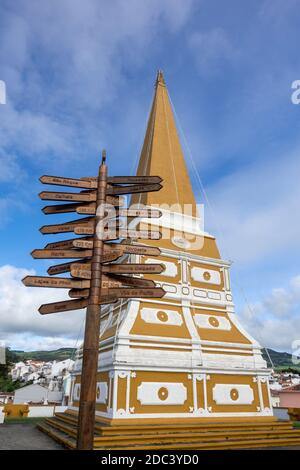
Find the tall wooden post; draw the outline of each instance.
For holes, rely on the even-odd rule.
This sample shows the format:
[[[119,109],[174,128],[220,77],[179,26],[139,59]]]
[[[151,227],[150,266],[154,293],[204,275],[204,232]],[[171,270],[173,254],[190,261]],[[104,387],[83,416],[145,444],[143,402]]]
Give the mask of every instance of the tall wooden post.
[[[101,262],[103,251],[103,241],[97,237],[96,228],[103,215],[102,213],[98,217],[96,208],[93,254],[91,262],[91,278],[89,302],[86,313],[85,332],[84,338],[80,401],[77,442],[77,450],[93,450],[95,416],[96,386],[97,380],[98,360],[101,306],[100,305],[102,267]],[[102,163],[99,168],[96,207],[105,202],[106,196],[107,174],[107,167],[105,163],[106,156],[103,150],[102,159]]]

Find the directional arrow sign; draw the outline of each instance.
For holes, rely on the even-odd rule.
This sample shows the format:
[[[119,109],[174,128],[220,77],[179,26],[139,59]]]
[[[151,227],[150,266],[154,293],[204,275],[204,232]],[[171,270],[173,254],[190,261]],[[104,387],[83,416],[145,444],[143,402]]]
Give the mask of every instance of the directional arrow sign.
[[[162,178],[158,176],[113,176],[107,178],[107,182],[111,184],[153,184],[160,183],[162,182]]]
[[[80,258],[91,257],[92,255],[92,250],[57,250],[39,249],[35,249],[37,250],[33,250],[31,254],[33,258],[38,259],[57,258],[55,259],[66,258],[70,259],[73,258]]]
[[[120,186],[116,186],[108,187],[106,191],[107,196],[108,195],[118,195],[135,193],[139,193],[157,191],[161,189],[163,187],[159,184],[149,184],[147,185],[143,184],[145,185],[140,185]]]
[[[108,274],[107,276],[103,275],[105,278],[120,282],[120,286],[129,285],[127,286],[138,287],[146,287],[150,288],[155,287],[155,282],[151,280],[140,278],[128,276],[120,275]]]
[[[75,227],[74,228],[74,233],[80,235],[93,235],[95,231],[95,229],[94,225],[88,224],[90,225],[83,225]]]
[[[49,215],[47,214],[51,214],[70,213],[75,212],[80,208],[85,206],[88,204],[82,203],[72,203],[68,204],[62,204],[45,206],[42,210],[44,214]]]
[[[112,177],[107,177],[107,182],[110,184],[151,184],[160,183],[162,182],[162,178],[158,176],[110,176]],[[91,183],[97,183],[98,179],[97,177],[82,177],[81,180],[93,182]]]
[[[87,307],[88,303],[88,299],[79,299],[77,300],[70,300],[40,305],[42,306],[39,309],[39,313],[43,315],[65,311],[76,310],[81,309]]]
[[[165,270],[165,266],[161,264],[138,264],[129,263],[125,264],[118,264],[104,265],[101,270],[105,273],[109,273],[130,274],[159,274]]]
[[[39,197],[43,200],[47,200],[68,201],[89,202],[96,201],[96,192],[78,193],[56,192],[51,192],[45,191],[40,193],[39,192]]]
[[[43,234],[65,233],[74,231],[75,227],[81,224],[84,224],[88,222],[93,220],[93,217],[84,217],[86,218],[79,219],[64,223],[60,224],[48,225],[42,226],[39,231]]]
[[[166,292],[161,288],[157,287],[155,288],[120,288],[102,289],[101,294],[104,295],[110,294],[119,298],[160,298],[164,296]]]
[[[76,248],[92,249],[93,247],[93,242],[94,241],[83,238],[79,238],[77,239],[73,239],[72,242],[72,246]]]
[[[154,218],[158,218],[162,215],[161,211],[157,210],[147,209],[148,208],[142,209],[133,209],[127,208],[129,209],[120,209],[118,212],[118,216],[123,217],[135,217]]]
[[[68,294],[70,298],[87,298],[89,297],[90,289],[86,288],[88,289],[71,289]]]
[[[46,184],[54,185],[65,186],[80,188],[85,188],[90,189],[97,186],[93,185],[93,183],[89,181],[78,179],[70,178],[66,178],[57,176],[53,176],[43,175],[39,179],[41,183]]]
[[[44,248],[49,250],[52,249],[54,250],[59,249],[70,249],[74,248],[73,244],[73,240],[75,239],[69,239],[67,240],[60,241],[58,242],[52,242],[47,244]]]
[[[97,232],[98,236],[103,240],[115,240],[121,238],[148,239],[157,240],[161,238],[161,233],[158,231],[149,231],[143,230],[139,231],[135,230],[125,230],[119,229],[121,230],[105,230],[101,235],[100,231]],[[76,234],[85,234],[92,233],[87,230],[76,227],[74,230]]]
[[[118,298],[113,294],[110,293],[110,289],[105,289],[105,293],[102,295],[100,300],[98,304],[100,305],[105,304],[113,303],[117,302]],[[89,296],[89,289],[71,289],[69,292],[69,297],[72,298],[88,298]]]
[[[90,287],[90,281],[80,281],[67,278],[39,276],[27,276],[21,280],[25,286],[38,287],[61,288],[82,288],[82,289]]]
[[[87,241],[89,237],[81,237],[83,238],[74,239],[70,239],[57,242],[48,243],[44,248],[47,249],[55,249],[53,250],[60,249],[71,249],[75,247],[74,242]],[[93,245],[88,245],[86,246],[78,246],[78,248],[93,248]]]
[[[89,268],[87,270],[86,267],[82,266],[78,267],[78,264],[74,265],[76,266],[72,265],[70,270],[71,276],[83,279],[91,279],[91,266],[87,267]]]
[[[52,275],[61,274],[66,272],[70,272],[71,266],[76,264],[77,266],[81,266],[88,262],[91,259],[88,259],[88,261],[84,261],[80,263],[79,260],[74,261],[60,264],[54,265],[48,268],[47,273],[52,276]]]
[[[145,245],[130,244],[120,243],[122,244],[118,245],[123,251],[124,249],[124,253],[129,254],[143,255],[156,256],[160,255],[161,251],[160,249],[156,247],[152,247]],[[114,244],[105,244],[104,247],[106,249],[112,249],[116,245]]]

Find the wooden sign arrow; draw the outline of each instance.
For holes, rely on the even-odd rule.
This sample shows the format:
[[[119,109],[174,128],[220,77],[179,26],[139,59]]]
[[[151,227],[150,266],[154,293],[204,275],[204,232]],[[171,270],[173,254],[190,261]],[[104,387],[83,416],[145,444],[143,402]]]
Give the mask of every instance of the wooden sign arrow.
[[[137,281],[136,284],[128,284],[133,287],[121,287],[127,284],[128,278],[127,276],[113,276],[115,277],[107,276],[103,276],[102,288],[101,293],[101,300],[103,296],[107,297],[109,295],[116,298],[145,297],[144,298],[150,297],[149,298],[155,297],[160,298],[166,293],[162,288],[156,287],[153,281],[136,278],[129,278],[133,281]],[[71,289],[69,292],[69,298],[88,298],[90,289],[86,288],[87,289]],[[115,278],[126,278],[126,280],[119,281]],[[116,282],[119,282],[118,287]],[[148,283],[146,286],[146,280]],[[142,281],[144,283],[142,286]]]
[[[152,280],[135,277],[129,276],[110,274],[106,274],[108,275],[102,275],[105,277],[112,280],[120,282],[120,286],[126,286],[139,287],[143,287],[150,288],[155,287],[155,282]]]
[[[162,212],[158,210],[146,209],[148,208],[142,209],[133,209],[127,208],[129,209],[120,209],[118,212],[118,216],[123,217],[134,217],[153,218],[157,218],[161,217],[162,213]]]
[[[89,224],[90,225],[81,225],[74,227],[74,233],[78,235],[94,235],[95,231],[94,223],[93,225]]]
[[[99,237],[103,240],[116,240],[120,238],[124,238],[125,239],[129,238],[140,239],[148,239],[157,240],[161,238],[161,233],[158,231],[149,231],[143,230],[139,231],[135,230],[125,230],[119,229],[121,230],[115,230],[111,231],[106,229],[101,236],[100,231],[97,232]],[[91,234],[91,231],[88,229],[77,227],[76,226],[74,230],[76,234]]]
[[[161,177],[157,176],[110,176],[112,177],[107,177],[107,182],[110,184],[151,184],[160,183],[163,181]],[[98,179],[97,177],[82,177],[81,180],[93,182],[91,183],[97,183]]]
[[[70,298],[88,298],[90,293],[90,289],[86,288],[88,289],[73,289],[69,290],[68,294]]]
[[[153,288],[120,288],[102,289],[101,292],[102,295],[106,295],[109,294],[118,298],[159,298],[163,297],[166,293],[163,288],[158,287]]]
[[[120,244],[114,243],[108,243],[104,245],[104,252],[105,256],[106,256],[102,262],[113,261],[111,260],[116,259],[124,254],[132,254],[141,255],[158,256],[160,253],[160,249],[156,247],[152,247],[145,245],[129,245],[121,243]],[[37,258],[41,256],[44,258],[50,257],[49,255],[49,251],[55,251],[55,256],[57,250],[61,250],[65,251],[69,249],[75,248],[80,249],[93,249],[93,242],[92,237],[84,237],[76,239],[70,239],[57,242],[48,243],[43,250],[34,250],[32,256]],[[82,252],[74,250],[73,254],[74,252],[75,257],[78,257],[78,253]],[[110,259],[109,257],[110,252],[112,257]],[[113,256],[117,256],[114,259]],[[43,252],[47,251],[47,253]]]
[[[76,248],[87,249],[92,249],[93,247],[93,240],[89,240],[84,238],[79,238],[77,239],[73,239],[72,242],[72,246]]]
[[[48,268],[47,273],[52,276],[53,275],[65,273],[70,271],[72,265],[76,264],[77,266],[80,265],[80,266],[90,261],[90,258],[88,258],[87,261],[83,261],[79,262],[81,260],[77,260],[70,262],[54,265]]]
[[[75,239],[70,239],[61,241],[57,242],[52,242],[45,245],[44,249],[55,249],[53,250],[60,249],[70,249],[74,248],[73,244],[73,240]]]
[[[117,264],[103,265],[102,270],[103,273],[118,274],[159,274],[163,272],[165,268],[162,264],[138,264],[128,263],[126,264]],[[76,263],[72,263],[71,268],[71,276],[78,277],[85,279],[91,279],[92,275],[91,270],[91,263],[80,264]]]
[[[25,286],[36,287],[62,288],[82,288],[82,289],[90,287],[90,281],[80,281],[67,278],[54,277],[40,276],[27,276],[22,279],[22,281]]]
[[[91,265],[87,266],[79,266],[77,262],[76,264],[71,266],[70,271],[72,277],[75,277],[83,279],[91,279]]]
[[[57,302],[46,304],[41,305],[39,309],[39,313],[43,315],[65,311],[76,310],[81,309],[87,307],[88,303],[88,299],[80,299],[76,300],[69,300]]]
[[[72,298],[80,298],[87,299],[89,296],[89,289],[71,289],[69,292],[69,297]],[[102,295],[100,300],[98,304],[100,305],[113,303],[117,302],[118,298],[109,292],[108,293],[108,289],[105,289],[105,294]]]
[[[81,237],[83,238],[74,239],[76,238],[61,241],[48,243],[44,248],[47,249],[71,249],[75,247],[74,242],[84,241],[88,241],[89,238],[92,238],[90,237]],[[88,245],[84,247],[82,246],[78,246],[78,248],[89,248],[90,246]],[[93,248],[93,245],[90,247]]]
[[[80,208],[85,206],[88,204],[82,203],[72,203],[68,204],[61,204],[45,206],[42,210],[45,215],[51,214],[70,213],[75,212]]]
[[[122,242],[120,243],[106,243],[104,246],[104,252],[107,252],[111,250],[120,249],[125,254],[147,255],[152,256],[156,256],[160,255],[161,251],[159,248],[155,247],[151,247],[146,245],[136,244],[127,244]],[[90,244],[89,248],[90,248],[94,247]],[[93,240],[92,243],[93,244]]]
[[[97,186],[90,181],[79,179],[61,177],[57,176],[52,176],[44,175],[39,178],[39,179],[41,183],[46,184],[62,186],[66,186],[78,188],[85,188],[90,189],[96,187],[97,189]]]
[[[138,264],[129,263],[125,264],[116,264],[104,265],[101,272],[108,273],[131,274],[158,274],[162,273],[165,269],[164,265],[160,264]]]
[[[49,259],[53,258],[57,259],[64,258],[72,259],[70,258],[80,258],[91,257],[92,255],[92,250],[60,250],[36,249],[31,252],[32,257],[35,259],[45,259],[49,258]]]
[[[161,177],[157,176],[113,176],[107,178],[107,182],[111,184],[158,184],[162,182],[163,181]]]
[[[43,234],[45,234],[66,233],[74,231],[75,227],[81,224],[85,224],[91,221],[95,218],[91,217],[85,217],[85,218],[74,220],[69,222],[61,223],[63,224],[46,225],[41,227],[39,231]]]
[[[120,195],[136,193],[151,192],[160,190],[163,187],[159,184],[149,184],[147,185],[143,184],[145,185],[140,185],[120,186],[116,186],[108,187],[106,191],[107,196],[108,195]]]
[[[68,201],[87,202],[91,202],[96,201],[96,192],[78,193],[56,192],[42,191],[44,192],[39,193],[39,197],[43,200],[47,200]]]

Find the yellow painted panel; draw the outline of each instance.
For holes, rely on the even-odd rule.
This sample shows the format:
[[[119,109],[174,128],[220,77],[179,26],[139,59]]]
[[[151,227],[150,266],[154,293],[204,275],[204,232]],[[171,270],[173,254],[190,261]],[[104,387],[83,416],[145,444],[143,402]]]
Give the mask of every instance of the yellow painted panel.
[[[193,386],[192,379],[188,379],[188,374],[184,373],[160,372],[151,372],[153,371],[146,372],[142,371],[136,373],[136,378],[131,378],[130,387],[130,408],[134,407],[134,414],[145,413],[185,413],[190,412],[190,407],[193,407]],[[142,405],[138,399],[137,400],[138,386],[143,382],[161,382],[162,388],[163,388],[164,383],[181,383],[186,387],[187,393],[187,398],[183,405]]]
[[[139,312],[132,328],[129,334],[137,335],[156,336],[163,337],[182,338],[186,338],[190,339],[190,335],[188,330],[186,326],[181,307],[177,306],[166,306],[165,309],[168,310],[172,310],[176,312],[181,316],[182,320],[182,325],[179,326],[175,325],[165,325],[162,323],[158,324],[152,323],[146,323],[141,317],[141,312],[140,314],[142,308],[152,308],[162,312],[164,311],[164,306],[150,303],[145,303],[141,302],[140,305]]]
[[[211,311],[199,310],[191,309],[193,317],[196,313],[198,315],[205,314],[210,316],[210,317],[218,319],[218,317],[222,317],[227,318],[231,325],[231,330],[222,330],[217,328],[217,327],[209,329],[209,328],[198,327],[195,322],[200,339],[209,341],[226,342],[246,344],[251,344],[251,341],[245,337],[231,321],[226,314],[223,314],[217,311]]]
[[[226,374],[223,375],[219,374],[210,375],[210,380],[207,380],[207,399],[208,407],[211,407],[212,412],[258,412],[257,407],[260,405],[259,400],[258,387],[256,382],[253,382],[253,376],[228,375]],[[248,384],[252,388],[253,392],[254,399],[252,404],[246,405],[217,405],[213,399],[213,389],[216,384]]]

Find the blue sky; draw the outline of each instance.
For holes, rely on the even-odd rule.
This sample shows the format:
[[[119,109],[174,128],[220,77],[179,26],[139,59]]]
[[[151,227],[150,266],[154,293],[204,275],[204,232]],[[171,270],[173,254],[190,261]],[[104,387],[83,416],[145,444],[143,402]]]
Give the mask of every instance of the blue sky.
[[[300,106],[291,103],[291,83],[300,78],[299,39],[300,4],[293,0],[265,0],[248,2],[212,0],[156,0],[98,1],[94,0],[10,1],[0,0],[0,79],[7,83],[7,105],[0,105],[0,339],[6,339],[11,346],[23,349],[73,346],[82,326],[83,312],[46,319],[38,316],[36,309],[39,303],[62,297],[55,292],[26,289],[20,285],[20,278],[31,269],[43,275],[47,262],[36,262],[28,255],[33,248],[42,247],[46,242],[37,229],[48,221],[39,210],[43,205],[36,195],[42,189],[37,178],[42,174],[59,174],[76,177],[95,173],[101,149],[105,147],[110,158],[111,174],[132,174],[142,141],[157,68],[163,69],[180,124],[203,182],[212,210],[206,207],[206,229],[217,236],[223,257],[233,260],[232,279],[237,312],[243,323],[262,344],[280,350],[291,350],[291,342],[300,338],[299,199]],[[196,180],[192,178],[199,202],[207,202]],[[189,166],[188,151],[184,144]]]

